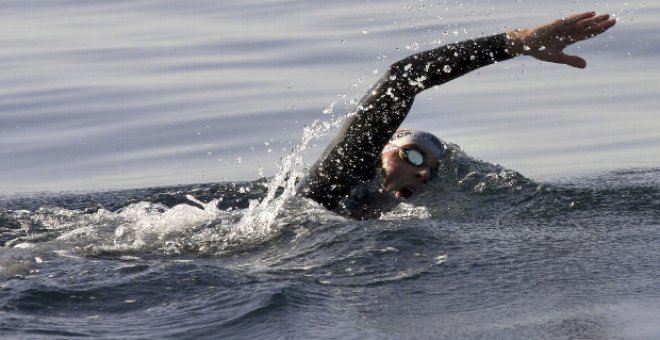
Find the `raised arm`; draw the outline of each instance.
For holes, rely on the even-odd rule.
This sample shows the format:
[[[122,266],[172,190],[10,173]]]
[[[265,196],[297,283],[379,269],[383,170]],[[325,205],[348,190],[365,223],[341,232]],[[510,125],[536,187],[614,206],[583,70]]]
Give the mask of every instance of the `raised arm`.
[[[379,167],[380,153],[390,137],[401,124],[408,113],[417,94],[427,88],[449,81],[477,68],[513,57],[506,52],[507,44],[506,34],[492,36],[445,46],[413,55],[391,65],[387,71],[360,101],[353,112],[349,113],[339,132],[304,179],[298,185],[297,192],[322,204],[329,209],[334,210],[341,199],[348,194],[357,185],[374,177]]]
[[[524,54],[541,60],[565,64],[583,68],[586,64],[582,58],[563,54],[564,48],[574,43],[602,33],[616,23],[606,15],[597,16],[592,12],[576,15],[531,29],[520,30],[448,45],[413,55],[393,64],[361,100],[353,112],[349,113],[338,134],[298,186],[297,190],[302,195],[313,199],[329,209],[335,209],[341,198],[349,194],[355,186],[374,177],[380,165],[380,153],[390,137],[401,124],[410,110],[416,95],[426,89],[447,82],[478,68]]]

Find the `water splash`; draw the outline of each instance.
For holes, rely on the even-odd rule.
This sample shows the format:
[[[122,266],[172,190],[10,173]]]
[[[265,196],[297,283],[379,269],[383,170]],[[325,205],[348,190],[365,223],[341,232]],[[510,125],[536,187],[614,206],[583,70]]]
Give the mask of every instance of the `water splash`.
[[[269,181],[266,197],[260,202],[252,201],[241,221],[234,226],[230,235],[232,241],[241,240],[262,240],[278,230],[282,225],[278,223],[278,217],[289,199],[295,196],[295,188],[297,181],[305,175],[306,167],[304,161],[304,155],[313,145],[313,141],[320,139],[338,126],[343,118],[338,118],[325,121],[317,120],[304,128],[301,142],[294,147],[292,151],[283,157],[278,164],[278,173]]]
[[[183,198],[182,191],[172,194],[154,191],[151,197],[132,198],[122,207],[109,207],[98,205],[97,199],[113,198],[113,193],[106,193],[107,197],[90,197],[86,203],[79,206],[63,205],[59,207],[41,208],[35,211],[13,210],[7,217],[6,225],[13,230],[3,235],[3,245],[14,248],[30,248],[71,249],[84,255],[98,256],[111,255],[126,255],[150,253],[163,254],[193,254],[213,256],[237,250],[249,248],[275,238],[289,226],[305,224],[306,211],[314,211],[313,204],[306,201],[295,208],[296,213],[293,219],[288,212],[295,194],[295,183],[305,174],[304,154],[315,146],[315,141],[324,137],[339,125],[343,118],[332,115],[329,119],[316,121],[304,129],[301,141],[279,161],[277,174],[267,181],[258,181],[242,185],[230,184],[206,195],[192,192]],[[236,205],[228,201],[238,195],[243,203]],[[252,186],[262,186],[255,194],[251,194]],[[175,199],[161,197],[176,195]]]

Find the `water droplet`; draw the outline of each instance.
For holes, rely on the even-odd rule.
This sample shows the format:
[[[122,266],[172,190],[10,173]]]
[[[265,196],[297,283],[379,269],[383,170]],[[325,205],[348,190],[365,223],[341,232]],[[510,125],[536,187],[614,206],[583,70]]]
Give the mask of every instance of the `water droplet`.
[[[408,50],[418,50],[419,48],[419,44],[416,42],[411,43],[413,44],[407,45],[404,47]]]
[[[442,255],[435,257],[436,264],[441,264],[446,262],[448,258],[449,257],[445,254],[446,255]]]
[[[443,70],[443,72],[447,73],[451,73],[452,69],[450,65],[445,65],[442,70]]]
[[[531,48],[527,45],[523,45],[523,50],[525,51],[529,51]]]

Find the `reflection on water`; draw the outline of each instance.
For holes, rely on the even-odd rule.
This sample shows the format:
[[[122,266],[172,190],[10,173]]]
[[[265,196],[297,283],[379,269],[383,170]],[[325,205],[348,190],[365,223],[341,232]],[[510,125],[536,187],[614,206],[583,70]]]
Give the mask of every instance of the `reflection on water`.
[[[569,12],[593,9],[583,4],[543,5],[503,1],[454,2],[404,1],[306,3],[258,0],[236,3],[204,1],[192,4],[173,1],[87,2],[5,1],[0,9],[3,18],[0,57],[0,191],[85,190],[255,178],[276,173],[276,161],[299,141],[304,125],[345,113],[389,63],[412,52],[461,39],[539,23]],[[484,69],[420,96],[407,125],[426,127],[477,156],[535,176],[604,168],[659,165],[660,122],[656,117],[658,68],[654,48],[660,44],[656,19],[660,5],[634,1],[614,1],[595,9],[613,13],[622,21],[607,37],[582,45],[579,50],[589,60],[590,68],[580,71],[521,58]]]

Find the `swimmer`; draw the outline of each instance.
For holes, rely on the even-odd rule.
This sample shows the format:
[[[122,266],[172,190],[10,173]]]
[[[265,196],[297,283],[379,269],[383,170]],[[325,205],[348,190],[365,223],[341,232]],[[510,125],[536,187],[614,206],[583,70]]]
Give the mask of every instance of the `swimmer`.
[[[373,217],[394,206],[398,201],[419,193],[436,174],[443,155],[444,146],[438,138],[427,132],[399,128],[412,106],[415,96],[425,90],[452,80],[481,67],[523,55],[527,55],[542,61],[557,63],[579,68],[586,68],[586,61],[581,57],[564,53],[565,48],[577,42],[597,36],[615,25],[616,21],[608,15],[585,12],[561,19],[530,29],[519,29],[495,35],[464,41],[415,54],[393,64],[361,100],[353,111],[349,113],[339,132],[307,174],[298,184],[296,189],[299,194],[314,200],[335,212],[357,218]]]

